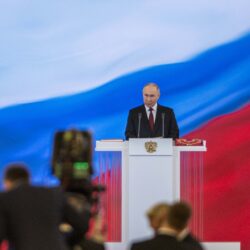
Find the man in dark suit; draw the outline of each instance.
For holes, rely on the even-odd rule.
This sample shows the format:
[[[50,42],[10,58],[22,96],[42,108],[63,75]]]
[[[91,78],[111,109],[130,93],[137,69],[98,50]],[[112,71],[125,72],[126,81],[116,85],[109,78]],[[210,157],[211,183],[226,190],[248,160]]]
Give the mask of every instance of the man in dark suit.
[[[149,239],[139,242],[133,243],[131,247],[131,250],[182,250],[182,247],[180,243],[177,239],[176,237],[177,235],[177,231],[171,227],[169,225],[167,221],[167,214],[169,209],[169,205],[165,203],[160,203],[155,206],[151,209],[149,213],[150,225],[153,228],[155,235],[153,238]]]
[[[64,250],[68,249],[67,245],[59,229],[59,225],[64,221],[71,225],[74,230],[68,239],[68,244],[72,246],[82,239],[88,228],[89,214],[80,214],[68,204],[63,192],[60,188],[54,188],[34,187],[29,185],[29,174],[25,166],[18,164],[12,164],[5,173],[4,184],[7,191],[0,193],[0,242],[5,239],[8,240],[11,249],[20,250]]]
[[[162,234],[157,234],[154,238],[140,242],[134,243],[131,248],[131,250],[183,250],[183,249],[180,244],[173,235],[166,233]]]
[[[143,97],[144,105],[131,109],[129,112],[125,134],[127,140],[130,138],[151,138],[155,137],[172,138],[174,139],[179,137],[179,131],[174,112],[171,108],[162,106],[157,103],[160,96],[160,91],[158,85],[154,83],[149,83],[143,87]]]
[[[179,239],[183,247],[183,250],[203,250],[203,248],[199,241],[187,230],[185,235],[184,233],[178,236]]]
[[[191,208],[187,203],[183,202],[177,202],[170,206],[167,218],[169,225],[177,231],[177,237],[182,246],[183,250],[203,250],[203,249],[200,243],[191,233],[188,229],[188,223],[191,217],[192,212]]]

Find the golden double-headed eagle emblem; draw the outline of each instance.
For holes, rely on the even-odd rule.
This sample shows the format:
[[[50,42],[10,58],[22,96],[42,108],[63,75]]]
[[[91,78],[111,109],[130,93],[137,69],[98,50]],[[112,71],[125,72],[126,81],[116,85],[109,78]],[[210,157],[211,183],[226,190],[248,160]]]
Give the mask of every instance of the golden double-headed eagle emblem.
[[[150,142],[145,142],[145,148],[148,153],[152,153],[156,152],[157,144],[156,142],[148,141]]]

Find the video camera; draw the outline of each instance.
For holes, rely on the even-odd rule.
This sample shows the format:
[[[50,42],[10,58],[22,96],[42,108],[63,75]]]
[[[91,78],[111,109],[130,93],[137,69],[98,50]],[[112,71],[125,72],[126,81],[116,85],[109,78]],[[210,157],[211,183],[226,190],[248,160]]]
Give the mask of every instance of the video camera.
[[[92,160],[92,138],[91,134],[87,131],[82,131],[74,129],[69,130],[61,131],[56,132],[54,140],[53,154],[52,163],[53,174],[58,177],[64,190],[67,192],[80,194],[84,196],[89,204],[95,206],[94,213],[98,213],[99,193],[105,191],[105,186],[101,185],[96,185],[92,184],[91,177],[93,173]]]

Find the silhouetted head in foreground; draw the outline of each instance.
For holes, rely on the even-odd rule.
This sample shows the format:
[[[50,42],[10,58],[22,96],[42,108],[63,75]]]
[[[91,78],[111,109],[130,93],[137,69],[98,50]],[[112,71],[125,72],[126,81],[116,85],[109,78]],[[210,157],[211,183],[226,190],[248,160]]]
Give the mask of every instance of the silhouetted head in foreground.
[[[24,164],[18,163],[14,163],[7,166],[4,175],[4,186],[6,190],[10,190],[17,186],[21,185],[22,184],[29,184],[30,180],[30,176],[29,172],[27,168]]]

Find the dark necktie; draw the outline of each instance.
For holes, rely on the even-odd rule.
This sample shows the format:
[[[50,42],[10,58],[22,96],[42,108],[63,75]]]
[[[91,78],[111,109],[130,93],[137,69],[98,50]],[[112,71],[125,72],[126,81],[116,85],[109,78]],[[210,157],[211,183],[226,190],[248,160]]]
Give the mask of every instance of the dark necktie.
[[[153,109],[154,108],[150,108],[149,111],[150,111],[149,118],[149,122],[151,130],[153,131],[154,127],[154,122],[153,111],[152,113]]]

